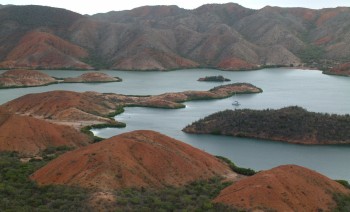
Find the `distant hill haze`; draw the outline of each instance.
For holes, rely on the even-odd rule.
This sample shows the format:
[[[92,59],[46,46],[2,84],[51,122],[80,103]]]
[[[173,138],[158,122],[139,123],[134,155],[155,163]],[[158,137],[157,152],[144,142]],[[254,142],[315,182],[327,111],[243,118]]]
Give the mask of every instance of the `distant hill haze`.
[[[146,6],[127,11],[112,12],[90,16],[85,16],[62,9],[39,6],[8,6],[0,9],[0,68],[84,69],[103,68],[127,70],[164,70],[200,67],[209,67],[230,70],[252,69],[267,65],[304,66],[329,69],[338,64],[348,62],[350,55],[350,8],[341,7],[328,9],[316,10],[303,8],[291,8],[265,7],[259,10],[248,9],[234,3],[205,5],[193,10],[187,10],[174,6]]]

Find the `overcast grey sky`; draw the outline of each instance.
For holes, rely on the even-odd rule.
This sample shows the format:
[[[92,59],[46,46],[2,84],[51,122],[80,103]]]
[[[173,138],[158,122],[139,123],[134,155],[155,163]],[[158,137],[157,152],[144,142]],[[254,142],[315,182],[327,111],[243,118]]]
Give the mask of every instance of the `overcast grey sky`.
[[[213,3],[227,3],[231,1],[227,0],[198,0],[194,1],[184,0],[125,0],[121,1],[111,0],[0,0],[0,4],[29,5],[29,4],[38,5],[42,5],[63,8],[83,14],[93,14],[111,11],[127,10],[146,5],[177,5],[182,8],[188,9],[192,9],[204,4]],[[350,0],[235,0],[234,2],[248,8],[259,9],[267,5],[285,7],[301,7],[318,9],[342,6],[350,7]]]

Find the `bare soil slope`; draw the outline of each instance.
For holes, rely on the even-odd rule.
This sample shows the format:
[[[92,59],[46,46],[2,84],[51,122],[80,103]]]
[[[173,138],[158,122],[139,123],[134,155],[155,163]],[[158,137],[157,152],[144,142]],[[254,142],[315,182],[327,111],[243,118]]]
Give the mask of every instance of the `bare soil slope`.
[[[106,190],[133,187],[162,187],[167,185],[178,186],[200,179],[206,179],[218,175],[232,175],[230,168],[211,155],[172,138],[153,131],[135,131],[115,136],[109,139],[62,155],[34,173],[30,178],[42,185],[55,184],[73,185],[90,188],[97,188]]]
[[[33,155],[37,154],[41,151],[46,149],[49,147],[68,146],[73,147],[79,147],[87,145],[91,141],[89,137],[84,134],[79,132],[71,127],[53,124],[49,122],[26,116],[15,115],[0,107],[0,151],[14,151],[26,155]]]
[[[246,178],[222,190],[218,197],[213,201],[233,206],[242,210],[246,210],[253,211],[259,209],[270,209],[278,211],[329,211],[336,206],[336,204],[333,199],[333,193],[339,193],[350,194],[350,191],[340,184],[314,171],[295,165],[283,165],[270,170],[261,172],[251,177]]]

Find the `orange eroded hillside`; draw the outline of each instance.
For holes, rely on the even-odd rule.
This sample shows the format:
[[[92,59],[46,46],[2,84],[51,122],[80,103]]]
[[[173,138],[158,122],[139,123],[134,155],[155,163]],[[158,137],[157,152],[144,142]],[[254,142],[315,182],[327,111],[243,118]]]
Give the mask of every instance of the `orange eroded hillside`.
[[[71,152],[66,153],[62,155],[34,173],[30,178],[42,185],[57,184],[72,185],[90,188],[108,189],[106,190],[133,187],[163,187],[167,185],[178,186],[183,185],[189,182],[201,179],[207,179],[219,175],[221,176],[234,175],[228,166],[219,161],[216,157],[172,138],[153,131],[134,131],[129,133],[125,133]]]
[[[214,198],[214,202],[222,203],[233,206],[238,209],[252,211],[260,209],[270,209],[278,211],[329,211],[336,206],[336,204],[333,199],[333,194],[336,193],[350,194],[350,190],[347,189],[342,185],[316,172],[296,165],[284,165],[267,171],[263,171],[251,177],[246,178],[222,190],[218,197]]]
[[[18,152],[18,153],[26,155],[34,155],[49,147],[67,146],[72,147],[79,147],[84,146],[90,143],[91,139],[84,134],[79,132],[71,127],[53,124],[46,121],[26,116],[17,115],[13,114],[2,108],[0,108],[0,151]]]

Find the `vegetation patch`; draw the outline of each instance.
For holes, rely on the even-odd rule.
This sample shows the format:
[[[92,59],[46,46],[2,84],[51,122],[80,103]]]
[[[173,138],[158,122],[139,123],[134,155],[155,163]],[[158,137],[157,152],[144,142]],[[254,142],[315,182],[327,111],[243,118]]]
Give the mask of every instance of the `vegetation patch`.
[[[35,182],[30,181],[29,176],[36,170],[47,163],[44,159],[43,161],[33,160],[27,163],[21,163],[16,153],[0,153],[0,211],[82,211],[86,210],[86,201],[88,197],[88,193],[84,189],[64,186],[38,186]]]
[[[334,199],[337,205],[337,207],[332,211],[337,212],[349,212],[350,210],[350,195],[339,194],[337,193],[333,195],[333,199]]]
[[[345,187],[349,189],[350,189],[350,185],[348,181],[344,180],[334,180],[337,182],[341,184]]]
[[[124,113],[122,112],[126,112],[125,111],[123,106],[118,106],[114,112],[108,114],[107,117],[114,117],[118,115]]]
[[[203,78],[199,78],[198,81],[205,81],[220,82],[231,81],[231,80],[226,78],[221,75],[217,75],[219,76],[207,76]]]
[[[91,129],[95,129],[112,128],[122,128],[126,127],[126,124],[121,122],[115,122],[117,123],[112,123],[98,124],[86,126],[80,129],[81,132],[86,134],[91,137],[92,137],[94,142],[98,142],[103,140],[105,139],[94,135],[91,131]]]
[[[203,180],[194,182],[182,187],[169,187],[160,190],[144,189],[124,189],[116,192],[117,199],[116,204],[117,211],[236,211],[232,208],[219,204],[212,203],[211,200],[218,195],[220,191],[232,183],[222,182],[222,179],[217,177],[209,180]]]
[[[231,169],[232,170],[237,173],[243,175],[247,176],[251,176],[257,173],[257,172],[249,168],[245,168],[236,166],[235,163],[234,163],[230,160],[229,159],[222,156],[215,156],[224,162],[228,164]]]
[[[309,112],[302,108],[295,106],[275,110],[271,109],[261,110],[252,110],[248,109],[236,110],[228,110],[215,113],[191,124],[182,130],[186,132],[193,133],[228,135],[239,137],[248,137],[304,144],[350,144],[350,115],[325,114],[321,113]]]

